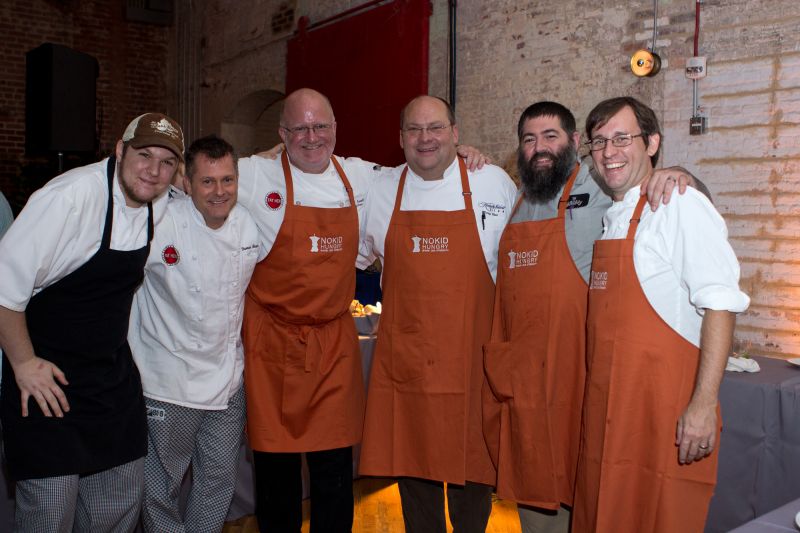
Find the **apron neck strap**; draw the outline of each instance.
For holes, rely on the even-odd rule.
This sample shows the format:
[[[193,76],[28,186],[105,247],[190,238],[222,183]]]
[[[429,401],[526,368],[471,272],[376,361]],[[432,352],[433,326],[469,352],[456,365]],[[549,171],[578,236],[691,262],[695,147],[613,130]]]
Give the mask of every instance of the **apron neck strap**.
[[[647,205],[647,196],[642,195],[639,200],[633,213],[631,218],[627,236],[626,238],[629,240],[633,240],[635,236],[638,225],[641,219],[641,216],[645,205]]]
[[[464,161],[460,156],[456,156],[458,163],[460,172],[460,176],[462,188],[462,194],[464,197],[465,209],[472,211],[473,210],[472,197],[472,193],[470,188],[466,166]]]
[[[291,178],[291,168],[289,162],[287,151],[284,150],[281,154],[281,160],[285,181],[287,201],[287,205],[292,206],[294,205],[293,191],[293,182]],[[352,187],[343,169],[333,156],[331,156],[331,161],[343,183],[349,199],[351,207],[355,208],[356,204]]]
[[[565,185],[558,205],[558,218],[564,218],[569,201],[568,200],[578,173],[580,169],[580,163],[577,161],[575,167]]]
[[[469,210],[473,210],[472,201],[472,193],[469,185],[468,176],[465,163],[460,157],[456,156],[459,166],[462,189],[462,194],[464,197],[465,209]],[[401,174],[395,199],[394,212],[400,211],[400,207],[405,183],[408,171],[408,166],[407,163]]]
[[[336,159],[331,155],[331,161],[336,170],[340,177],[343,183],[350,201],[350,206],[355,207],[356,205],[353,190],[351,185],[343,169]]]
[[[293,181],[291,178],[291,169],[289,164],[288,155],[286,149],[281,154],[281,162],[283,170],[285,182],[287,202],[287,208],[294,205],[293,192]]]

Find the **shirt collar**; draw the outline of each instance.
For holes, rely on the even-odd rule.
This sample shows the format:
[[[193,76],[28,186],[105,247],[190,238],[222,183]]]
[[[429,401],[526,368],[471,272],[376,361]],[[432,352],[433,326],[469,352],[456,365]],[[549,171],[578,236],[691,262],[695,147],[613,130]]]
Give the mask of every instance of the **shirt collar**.
[[[408,172],[407,174],[408,178],[413,180],[433,184],[451,180],[454,176],[460,178],[460,171],[458,161],[458,156],[456,156],[449,166],[444,171],[442,180],[437,180],[429,181],[425,180],[413,171],[409,165],[408,168]]]
[[[329,160],[327,167],[323,172],[318,174],[314,173],[309,173],[302,170],[297,167],[292,163],[289,157],[289,165],[293,176],[311,177],[318,176],[325,176],[336,172],[332,162]]]

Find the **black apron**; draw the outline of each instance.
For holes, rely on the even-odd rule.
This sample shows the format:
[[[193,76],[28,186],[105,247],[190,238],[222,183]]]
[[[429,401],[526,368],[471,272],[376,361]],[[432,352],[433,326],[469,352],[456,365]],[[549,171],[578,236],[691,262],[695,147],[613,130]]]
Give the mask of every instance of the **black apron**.
[[[127,339],[129,317],[134,293],[141,283],[153,233],[152,204],[148,204],[148,244],[141,249],[130,251],[110,250],[113,215],[113,183],[116,158],[110,157],[107,164],[108,200],[104,229],[100,248],[89,261],[70,274],[32,297],[25,312],[29,332],[36,355],[52,362],[64,372],[70,385],[62,386],[71,409],[63,418],[45,417],[34,399],[29,399],[29,417],[21,417],[20,392],[7,358],[3,358],[2,389],[0,393],[0,419],[3,428],[4,448],[10,474],[16,480],[91,473],[118,466],[144,456],[147,451],[146,414],[139,373],[133,361]]]

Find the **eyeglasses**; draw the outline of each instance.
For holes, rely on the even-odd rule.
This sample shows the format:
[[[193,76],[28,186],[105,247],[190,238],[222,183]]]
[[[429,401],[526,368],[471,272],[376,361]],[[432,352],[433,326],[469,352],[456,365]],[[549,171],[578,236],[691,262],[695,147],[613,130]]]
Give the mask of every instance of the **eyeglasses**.
[[[308,126],[300,126],[292,127],[280,126],[286,131],[295,136],[306,136],[313,131],[317,135],[322,135],[330,133],[335,123],[322,123],[320,124],[315,124]]]
[[[407,127],[402,130],[405,134],[411,137],[416,137],[422,135],[422,133],[426,131],[433,136],[437,136],[442,134],[452,126],[449,124],[445,125],[445,124],[436,123],[426,126],[411,126]]]
[[[607,142],[610,141],[613,146],[618,148],[628,146],[632,144],[634,138],[640,137],[644,137],[646,133],[633,134],[623,134],[617,135],[609,139],[602,137],[598,137],[583,143],[588,146],[591,151],[599,151],[605,149]]]

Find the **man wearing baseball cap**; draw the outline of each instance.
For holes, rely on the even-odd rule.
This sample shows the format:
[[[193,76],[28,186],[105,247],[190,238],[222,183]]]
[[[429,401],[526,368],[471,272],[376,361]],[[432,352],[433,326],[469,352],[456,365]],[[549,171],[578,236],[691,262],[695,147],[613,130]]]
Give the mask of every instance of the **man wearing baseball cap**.
[[[15,531],[58,532],[62,531],[123,532],[135,529],[143,490],[143,463],[147,448],[147,427],[141,383],[126,338],[133,294],[141,281],[155,222],[163,210],[164,194],[183,158],[184,141],[180,125],[161,113],[147,113],[132,121],[117,144],[114,157],[59,175],[34,194],[0,243],[0,346],[4,353],[0,407],[4,449],[10,474],[16,481]]]

